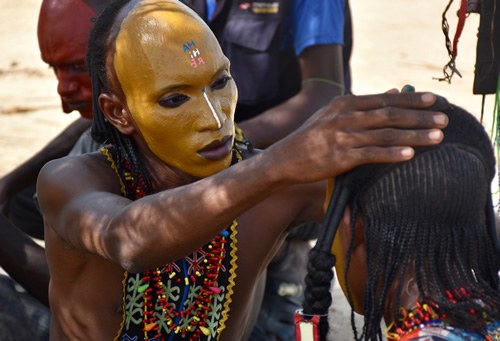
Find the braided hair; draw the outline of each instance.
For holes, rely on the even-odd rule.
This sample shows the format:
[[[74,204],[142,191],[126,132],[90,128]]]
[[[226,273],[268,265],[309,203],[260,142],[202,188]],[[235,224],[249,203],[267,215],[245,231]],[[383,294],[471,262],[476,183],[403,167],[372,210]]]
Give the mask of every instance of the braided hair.
[[[453,106],[446,112],[450,118],[450,125],[445,131],[445,141],[438,147],[420,149],[413,160],[395,166],[373,182],[356,193],[353,199],[353,233],[356,216],[360,214],[364,217],[368,275],[364,296],[364,324],[362,336],[367,340],[382,340],[380,325],[385,309],[390,308],[394,320],[398,319],[401,295],[407,268],[413,268],[419,294],[422,298],[431,300],[438,305],[440,314],[445,314],[450,322],[463,328],[476,331],[484,326],[484,313],[492,320],[500,320],[500,298],[498,272],[500,268],[499,252],[495,249],[496,236],[492,234],[492,221],[488,221],[488,213],[492,210],[490,187],[495,171],[494,155],[489,138],[474,117],[458,107]],[[389,290],[396,286],[395,300],[392,307],[386,307],[386,300]],[[468,297],[461,297],[458,289],[466,289]],[[352,256],[352,246],[348,251],[347,257]]]
[[[440,98],[437,110],[445,112],[449,118],[449,125],[444,131],[444,141],[438,146],[416,148],[416,155],[412,160],[403,163],[362,166],[342,175],[340,192],[349,194],[345,198],[332,204],[338,206],[333,211],[342,212],[348,202],[352,205],[351,241],[347,250],[345,268],[346,297],[353,307],[352,293],[349,286],[348,273],[357,269],[351,269],[350,260],[354,250],[355,228],[356,217],[364,217],[367,270],[367,277],[363,299],[364,319],[362,334],[358,336],[353,313],[351,319],[355,340],[382,340],[381,321],[389,309],[395,322],[398,318],[401,294],[410,268],[414,273],[420,298],[431,300],[439,306],[439,312],[446,315],[449,320],[462,328],[477,331],[485,326],[484,315],[490,320],[500,320],[500,297],[498,272],[500,268],[500,252],[496,233],[490,188],[495,171],[495,161],[491,142],[480,123],[470,114]],[[386,303],[389,293],[394,287],[395,291],[393,305],[389,308]],[[460,294],[460,289],[466,289],[467,296]],[[324,226],[335,231],[336,226]],[[310,263],[317,263],[317,259],[311,258]],[[320,283],[318,288],[325,287],[325,283]]]
[[[98,142],[104,144],[108,144],[112,146],[111,152],[122,175],[125,170],[120,168],[127,164],[130,168],[136,185],[140,185],[142,179],[147,187],[146,193],[150,192],[152,187],[150,177],[142,163],[135,144],[132,138],[122,134],[111,124],[107,120],[99,105],[99,95],[104,92],[111,90],[110,77],[111,71],[107,69],[106,59],[115,40],[125,15],[119,15],[122,10],[128,5],[132,5],[130,0],[115,0],[108,6],[103,11],[98,18],[91,33],[87,50],[87,62],[89,69],[92,85],[92,95],[93,101],[92,105],[93,117],[91,132],[92,137]]]

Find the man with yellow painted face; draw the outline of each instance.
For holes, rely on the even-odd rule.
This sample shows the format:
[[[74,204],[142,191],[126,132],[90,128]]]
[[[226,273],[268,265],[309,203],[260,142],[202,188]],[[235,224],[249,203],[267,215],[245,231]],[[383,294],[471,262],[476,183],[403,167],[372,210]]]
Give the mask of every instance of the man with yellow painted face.
[[[394,162],[411,159],[414,145],[432,145],[440,142],[447,119],[442,113],[425,110],[436,100],[433,94],[386,94],[335,99],[290,136],[260,153],[247,149],[246,144],[236,141],[233,119],[237,90],[230,74],[230,64],[209,28],[194,12],[177,0],[133,0],[115,2],[98,18],[91,38],[88,57],[92,80],[94,101],[93,137],[107,144],[99,152],[53,160],[42,169],[37,186],[39,201],[45,220],[46,246],[51,278],[49,295],[52,311],[51,339],[56,340],[77,339],[110,340],[146,339],[243,340],[252,326],[251,317],[260,302],[256,288],[259,277],[287,234],[287,229],[307,221],[322,219],[326,179],[365,162]]]

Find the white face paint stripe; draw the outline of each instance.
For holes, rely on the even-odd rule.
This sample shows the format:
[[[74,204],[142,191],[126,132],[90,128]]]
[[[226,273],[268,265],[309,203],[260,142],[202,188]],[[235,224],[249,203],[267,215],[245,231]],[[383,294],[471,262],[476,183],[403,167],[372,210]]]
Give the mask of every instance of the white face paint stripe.
[[[222,126],[221,122],[213,106],[208,97],[204,88],[203,87],[202,92],[204,97],[213,115],[217,122],[219,130]]]

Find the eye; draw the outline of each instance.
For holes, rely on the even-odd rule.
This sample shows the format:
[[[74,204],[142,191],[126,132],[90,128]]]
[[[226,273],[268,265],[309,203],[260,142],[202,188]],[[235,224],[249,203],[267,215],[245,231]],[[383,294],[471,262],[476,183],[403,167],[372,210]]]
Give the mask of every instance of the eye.
[[[185,95],[179,94],[173,94],[159,100],[159,104],[164,107],[173,108],[177,107],[181,105],[189,100],[189,97]]]
[[[223,76],[215,81],[215,82],[210,85],[211,89],[216,90],[224,88],[227,84],[232,78],[233,77],[227,76]]]
[[[49,69],[52,69],[56,74],[59,72],[80,73],[87,73],[88,71],[87,65],[83,63],[76,63],[74,64],[68,64],[60,65],[62,64],[54,65],[49,65]]]

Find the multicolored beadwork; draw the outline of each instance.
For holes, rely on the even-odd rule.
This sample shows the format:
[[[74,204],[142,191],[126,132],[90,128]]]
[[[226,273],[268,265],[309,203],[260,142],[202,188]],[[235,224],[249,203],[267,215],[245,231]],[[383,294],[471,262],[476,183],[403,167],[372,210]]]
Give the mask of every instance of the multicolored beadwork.
[[[226,245],[228,241],[229,232],[225,230],[217,236],[207,246],[196,251],[190,256],[161,268],[145,272],[140,279],[141,283],[137,290],[138,294],[142,292],[143,310],[143,324],[144,340],[161,339],[166,329],[171,333],[178,334],[190,340],[200,340],[202,335],[208,336],[216,331],[207,321],[213,316],[213,311],[222,308],[215,302],[223,300],[226,284],[219,282],[219,276],[226,268],[223,262],[226,256]],[[177,299],[172,295],[174,287],[180,289]],[[230,229],[234,230],[237,225],[235,221]],[[165,277],[169,278],[164,282]]]
[[[116,340],[180,340],[215,340],[225,327],[225,323],[229,315],[229,307],[236,277],[237,221],[235,220],[230,226],[222,231],[207,244],[183,258],[162,267],[136,274],[126,273],[123,284],[124,290],[124,318]],[[122,168],[129,170],[120,175],[109,148],[102,148],[102,152],[110,162],[112,167],[119,176],[123,195],[135,200],[147,195],[144,190],[147,186],[141,176],[137,185],[127,164]],[[235,147],[233,162],[237,162],[243,158]]]
[[[447,315],[439,313],[439,306],[429,299],[427,304],[417,301],[414,307],[409,310],[402,308],[400,310],[400,319],[390,324],[386,331],[386,336],[389,341],[404,340],[408,341],[415,340],[462,340],[477,341],[481,340],[494,341],[500,341],[500,321],[485,321],[484,333],[481,334],[465,330],[446,322]],[[449,302],[456,303],[457,295],[450,291],[446,291]],[[465,289],[462,288],[456,291],[460,297],[469,295]],[[475,314],[475,311],[471,311],[470,314]]]

